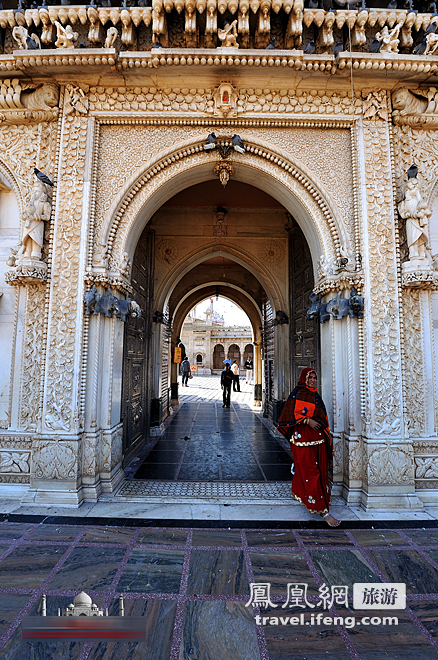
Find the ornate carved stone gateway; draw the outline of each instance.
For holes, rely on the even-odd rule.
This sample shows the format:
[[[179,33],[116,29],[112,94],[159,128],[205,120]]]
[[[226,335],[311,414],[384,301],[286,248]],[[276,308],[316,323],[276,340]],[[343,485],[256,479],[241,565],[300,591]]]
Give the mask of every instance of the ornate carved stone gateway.
[[[152,0],[152,7],[99,7],[86,4],[0,10],[0,27],[4,38],[0,50],[0,355],[0,491],[28,502],[78,505],[113,490],[123,478],[123,466],[148,444],[179,399],[174,351],[187,311],[207,296],[226,295],[245,310],[251,322],[254,344],[254,401],[274,421],[301,365],[317,364],[334,439],[333,477],[337,493],[368,508],[438,505],[438,375],[435,345],[438,323],[438,61],[435,16],[415,9],[305,8],[302,0],[217,0]]]

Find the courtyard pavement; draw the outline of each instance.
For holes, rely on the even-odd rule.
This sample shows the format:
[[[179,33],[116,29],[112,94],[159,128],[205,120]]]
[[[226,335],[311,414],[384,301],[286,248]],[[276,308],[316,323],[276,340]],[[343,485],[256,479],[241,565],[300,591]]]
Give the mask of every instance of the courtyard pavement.
[[[347,505],[336,495],[331,510],[343,520],[341,529],[331,529],[290,498],[290,456],[281,439],[272,434],[265,421],[250,408],[250,388],[228,409],[222,409],[217,378],[200,378],[196,387],[185,388],[180,407],[155,445],[130,467],[116,492],[76,508],[22,505],[14,499],[0,500],[0,623],[0,660],[365,660],[429,660],[438,658],[438,526],[436,509],[367,511]],[[21,639],[23,617],[41,614],[42,595],[46,593],[48,617],[67,607],[81,590],[89,594],[97,605],[116,617],[120,593],[124,595],[126,616],[144,616],[146,642],[77,642],[59,641],[31,642]],[[375,587],[373,594],[389,594],[399,582],[406,585],[406,606],[393,611],[377,603],[373,610],[353,608],[353,584],[365,584],[370,595],[373,583],[389,583],[388,592]],[[329,603],[333,588],[342,587],[342,596]],[[258,590],[259,601],[254,603],[254,589]],[[306,588],[307,602],[300,598]]]

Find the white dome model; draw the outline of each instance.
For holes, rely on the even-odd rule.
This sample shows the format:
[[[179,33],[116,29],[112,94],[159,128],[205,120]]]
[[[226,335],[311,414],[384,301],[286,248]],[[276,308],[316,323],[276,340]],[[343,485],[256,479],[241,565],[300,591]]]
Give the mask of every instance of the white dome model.
[[[82,592],[77,595],[74,599],[74,606],[77,607],[91,607],[92,603],[92,598],[82,591]]]

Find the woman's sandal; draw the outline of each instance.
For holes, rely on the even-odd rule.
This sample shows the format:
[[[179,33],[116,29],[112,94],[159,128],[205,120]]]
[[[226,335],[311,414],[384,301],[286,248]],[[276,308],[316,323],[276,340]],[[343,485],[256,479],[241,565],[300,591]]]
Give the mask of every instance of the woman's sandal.
[[[325,514],[321,514],[322,518],[324,518],[329,526],[332,527],[338,527],[341,523],[342,521],[335,518],[328,512]],[[330,517],[333,522],[328,521]]]

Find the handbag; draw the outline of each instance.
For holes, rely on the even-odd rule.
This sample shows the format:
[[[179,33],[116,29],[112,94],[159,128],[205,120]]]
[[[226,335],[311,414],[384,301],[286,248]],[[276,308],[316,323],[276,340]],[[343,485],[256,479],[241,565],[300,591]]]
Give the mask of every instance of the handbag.
[[[191,372],[190,371],[188,378],[191,379],[193,378],[193,376]]]

